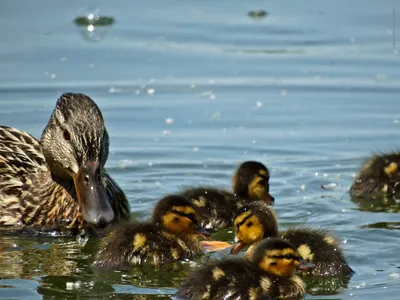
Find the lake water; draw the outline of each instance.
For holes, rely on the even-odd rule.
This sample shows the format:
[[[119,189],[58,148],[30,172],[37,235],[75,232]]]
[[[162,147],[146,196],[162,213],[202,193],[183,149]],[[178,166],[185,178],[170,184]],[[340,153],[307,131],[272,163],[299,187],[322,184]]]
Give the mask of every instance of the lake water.
[[[399,205],[381,206],[351,202],[348,189],[362,161],[373,152],[395,150],[400,142],[400,56],[393,44],[393,6],[399,2],[396,23],[400,25],[400,2],[394,1],[361,0],[353,1],[176,1],[40,1],[2,1],[0,13],[0,123],[27,131],[39,137],[60,94],[68,91],[86,93],[96,101],[102,110],[111,139],[111,148],[107,168],[129,197],[133,216],[148,217],[155,202],[163,195],[175,192],[179,186],[204,183],[229,188],[232,174],[238,163],[244,160],[261,160],[271,169],[271,190],[282,229],[291,224],[308,224],[330,229],[339,237],[349,262],[356,272],[349,282],[334,288],[311,289],[305,299],[399,299],[400,279],[400,222]],[[1,237],[0,243],[12,242],[17,246],[0,253],[0,299],[168,299],[192,265],[184,263],[155,272],[150,267],[122,272],[107,272],[91,268],[96,241],[91,239],[83,248],[72,238],[53,238]],[[114,17],[113,27],[96,29],[92,38],[88,32],[83,34],[73,22],[76,17],[95,12],[98,7],[102,16]],[[248,12],[262,8],[269,13],[263,18],[250,18]],[[231,240],[233,235],[226,231],[218,236]],[[331,184],[328,190],[321,189],[322,184]],[[400,33],[394,40],[400,45]]]

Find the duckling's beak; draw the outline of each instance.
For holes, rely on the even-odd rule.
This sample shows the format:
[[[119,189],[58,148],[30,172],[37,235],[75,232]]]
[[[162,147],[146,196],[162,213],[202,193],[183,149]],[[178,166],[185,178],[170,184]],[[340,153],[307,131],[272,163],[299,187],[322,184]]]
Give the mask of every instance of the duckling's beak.
[[[105,189],[101,179],[100,164],[96,162],[89,161],[81,167],[77,173],[73,175],[74,182],[79,205],[85,221],[98,227],[105,227],[113,221],[114,217],[114,213],[112,208],[106,195]]]
[[[306,271],[314,269],[316,266],[315,264],[304,260],[300,260],[300,262],[298,266],[296,268],[297,270],[301,270]]]
[[[275,200],[273,196],[268,193],[268,194],[265,200],[264,200],[267,205],[273,205]]]
[[[212,234],[203,227],[202,226],[198,226],[195,231],[195,233],[199,234],[207,238],[209,238],[211,235]]]
[[[231,248],[230,253],[231,254],[238,254],[241,250],[243,248],[246,246],[243,242],[240,241],[237,243]]]
[[[203,250],[205,250],[211,252],[223,250],[227,248],[233,247],[231,246],[233,245],[227,242],[219,241],[201,241],[200,244]]]

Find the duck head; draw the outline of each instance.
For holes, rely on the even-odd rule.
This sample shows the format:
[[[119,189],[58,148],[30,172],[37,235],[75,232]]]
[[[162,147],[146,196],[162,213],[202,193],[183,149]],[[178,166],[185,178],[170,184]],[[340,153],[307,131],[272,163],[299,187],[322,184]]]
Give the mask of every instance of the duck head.
[[[109,146],[109,138],[100,109],[92,99],[83,94],[65,93],[58,100],[47,125],[43,132],[41,139],[42,150],[54,179],[60,183],[73,184],[76,192],[76,198],[85,222],[98,227],[105,227],[114,220],[114,212],[107,197],[102,179],[102,172],[108,156]]]
[[[277,220],[273,209],[262,202],[253,202],[246,205],[240,209],[234,219],[234,228],[236,236],[236,244],[232,247],[231,252],[233,254],[237,254],[243,247],[251,245],[266,237],[276,237],[278,234]]]
[[[315,264],[304,261],[292,244],[280,238],[268,238],[260,241],[250,247],[245,254],[246,259],[253,264],[258,266],[259,268],[268,273],[280,277],[290,277],[298,270],[310,270],[315,268]]]
[[[154,208],[153,215],[153,222],[167,231],[174,234],[184,233],[185,234],[199,234],[207,237],[211,235],[205,228],[201,226],[198,220],[198,213],[194,207],[183,197],[175,195],[170,195],[161,199]]]
[[[236,171],[232,181],[233,189],[235,194],[240,197],[250,201],[263,200],[266,204],[271,205],[274,203],[274,197],[271,196],[269,192],[269,182],[270,176],[268,168],[263,164],[259,162],[253,161],[247,161],[242,163]]]

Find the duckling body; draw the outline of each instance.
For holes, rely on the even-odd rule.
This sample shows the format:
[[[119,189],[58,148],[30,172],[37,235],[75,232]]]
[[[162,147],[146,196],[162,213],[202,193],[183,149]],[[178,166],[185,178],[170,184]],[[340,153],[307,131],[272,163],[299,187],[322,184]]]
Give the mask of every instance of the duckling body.
[[[198,224],[196,211],[186,199],[178,196],[167,196],[160,200],[154,209],[152,221],[143,223],[128,223],[118,226],[105,237],[96,258],[94,264],[101,267],[112,268],[122,268],[132,265],[136,265],[149,264],[154,266],[158,266],[170,261],[175,261],[192,258],[201,252],[201,248],[197,239],[199,233],[207,234]]]
[[[302,258],[315,264],[316,267],[311,271],[310,275],[323,276],[350,276],[354,274],[354,272],[348,264],[339,245],[334,237],[329,233],[323,230],[308,228],[292,228],[285,231],[280,231],[279,236],[293,244],[298,251]]]
[[[4,126],[0,126],[0,227],[52,227],[60,229],[76,229],[91,225],[98,227],[103,227],[109,224],[129,217],[129,205],[123,192],[116,183],[105,171],[104,167],[108,154],[108,135],[104,125],[101,113],[94,101],[82,94],[63,94],[58,101],[48,124],[44,131],[40,141],[29,134],[14,128]]]
[[[242,208],[238,213],[234,221],[236,236],[238,242],[231,252],[236,254],[242,248],[263,239],[270,237],[280,237],[290,242],[297,250],[304,260],[311,262],[315,264],[315,268],[310,271],[310,275],[321,276],[351,276],[354,272],[348,265],[341,249],[335,238],[329,233],[325,231],[317,229],[296,227],[285,231],[278,232],[277,221],[272,208],[262,203],[253,202]]]
[[[375,155],[368,159],[361,168],[350,189],[350,194],[354,197],[364,197],[373,196],[378,193],[390,195],[400,194],[400,153],[396,152],[391,153]]]
[[[299,256],[294,247],[287,242],[280,239],[267,239],[256,244],[247,251],[244,258],[226,258],[220,261],[215,261],[194,271],[182,285],[176,296],[180,299],[239,299],[243,300],[264,299],[275,299],[288,298],[292,299],[304,296],[305,290],[302,280],[294,274],[296,267],[313,267],[300,262]]]
[[[264,201],[269,204],[273,203],[274,199],[269,193],[269,171],[266,166],[259,162],[251,161],[246,161],[240,165],[236,171],[232,181],[233,185],[233,193],[229,191],[212,187],[197,187],[185,189],[179,194],[188,199],[202,212],[200,221],[202,225],[207,228],[218,229],[226,228],[232,225],[233,218],[239,209],[248,202],[255,201]]]

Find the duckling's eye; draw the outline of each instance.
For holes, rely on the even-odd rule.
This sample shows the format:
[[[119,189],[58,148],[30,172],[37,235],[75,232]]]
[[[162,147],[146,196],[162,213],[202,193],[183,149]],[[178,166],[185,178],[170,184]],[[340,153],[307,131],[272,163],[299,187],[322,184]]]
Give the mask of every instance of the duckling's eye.
[[[66,141],[70,141],[71,139],[71,135],[69,131],[68,130],[64,130],[63,132],[63,136]]]
[[[248,228],[252,226],[253,226],[253,221],[252,223],[251,221],[246,224],[246,225]]]
[[[178,223],[179,223],[179,218],[178,217],[174,217],[173,222]]]

